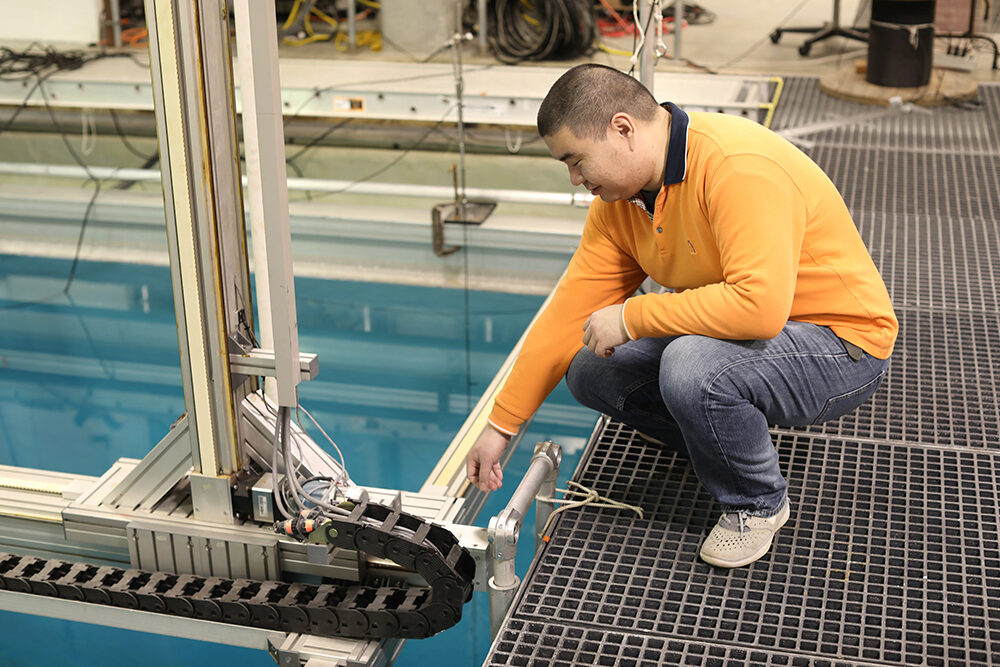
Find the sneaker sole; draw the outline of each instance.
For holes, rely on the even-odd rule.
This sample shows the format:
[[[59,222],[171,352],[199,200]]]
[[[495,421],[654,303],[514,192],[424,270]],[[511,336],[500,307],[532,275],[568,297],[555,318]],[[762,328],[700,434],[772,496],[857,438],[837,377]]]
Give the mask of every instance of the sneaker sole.
[[[702,560],[707,563],[714,566],[724,568],[732,568],[741,567],[752,563],[758,560],[768,553],[773,543],[774,536],[778,530],[786,524],[790,515],[789,503],[786,502],[783,509],[778,516],[778,523],[771,538],[759,549],[751,555],[737,561],[727,561],[704,555],[700,550],[699,555]]]

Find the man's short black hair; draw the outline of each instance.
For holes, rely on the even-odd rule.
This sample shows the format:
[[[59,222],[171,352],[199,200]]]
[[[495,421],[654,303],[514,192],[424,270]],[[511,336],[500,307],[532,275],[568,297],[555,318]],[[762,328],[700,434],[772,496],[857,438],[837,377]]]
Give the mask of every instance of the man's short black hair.
[[[544,137],[554,135],[565,126],[577,137],[604,140],[609,125],[615,113],[624,112],[643,122],[654,119],[658,106],[656,100],[645,86],[630,76],[613,68],[597,64],[583,64],[574,67],[566,72],[554,83],[541,104],[537,117],[538,133]]]

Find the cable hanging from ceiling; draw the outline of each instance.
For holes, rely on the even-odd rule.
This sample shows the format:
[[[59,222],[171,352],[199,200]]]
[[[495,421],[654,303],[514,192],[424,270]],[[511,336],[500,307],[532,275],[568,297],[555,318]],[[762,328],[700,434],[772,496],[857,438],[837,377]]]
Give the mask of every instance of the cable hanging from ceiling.
[[[515,64],[528,60],[553,60],[574,58],[588,53],[593,46],[596,24],[594,13],[590,0],[491,0],[488,7],[489,41],[497,59],[507,64]]]

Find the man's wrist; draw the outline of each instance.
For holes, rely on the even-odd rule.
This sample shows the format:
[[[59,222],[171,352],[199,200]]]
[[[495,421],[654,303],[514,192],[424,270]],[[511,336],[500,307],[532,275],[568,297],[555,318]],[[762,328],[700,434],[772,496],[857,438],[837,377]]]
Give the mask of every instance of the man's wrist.
[[[487,420],[487,427],[491,429],[495,432],[502,436],[508,443],[512,438],[514,434],[498,426],[491,421]]]

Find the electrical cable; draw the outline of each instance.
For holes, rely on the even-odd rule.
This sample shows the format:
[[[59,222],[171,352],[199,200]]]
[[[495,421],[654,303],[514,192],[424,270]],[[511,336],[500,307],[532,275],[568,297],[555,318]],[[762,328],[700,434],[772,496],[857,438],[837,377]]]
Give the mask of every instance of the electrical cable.
[[[272,449],[272,493],[274,497],[274,502],[279,512],[286,517],[290,517],[294,516],[288,510],[284,502],[281,491],[281,483],[279,482],[278,465],[279,451],[282,445],[283,440],[282,429],[282,420],[279,416],[275,423],[275,432]],[[282,409],[287,411],[287,407]]]
[[[497,58],[505,64],[512,65],[528,60],[544,60],[576,58],[589,52],[596,32],[596,20],[590,1],[584,0],[492,0],[488,8],[489,20],[489,41]]]
[[[639,41],[639,37],[640,33],[644,38],[645,33],[648,32],[652,20],[653,14],[652,8],[651,8],[644,27],[641,32],[633,31],[633,51],[630,58],[632,65],[628,72],[628,76],[633,76],[638,60],[638,55],[641,44]],[[638,16],[633,12],[635,18],[638,20]]]
[[[347,469],[346,463],[342,452],[333,440],[312,416],[301,403],[296,407],[302,411],[334,448],[337,453],[340,460],[341,468],[341,481],[345,484],[351,481]]]
[[[147,162],[152,159],[158,159],[158,151],[148,155],[141,152],[132,145],[120,126],[117,114],[114,109],[109,107],[108,110],[110,114],[115,131],[124,145],[131,153]]]
[[[347,118],[327,128],[323,133],[316,137],[300,148],[294,155],[286,158],[286,162],[291,163],[300,157],[305,153],[315,147],[335,131],[352,122],[353,118]]]
[[[73,158],[84,170],[88,176],[87,182],[94,181],[95,188],[85,210],[66,283],[60,292],[42,298],[17,302],[0,306],[0,310],[12,310],[41,304],[63,295],[68,296],[78,268],[83,241],[90,217],[102,186],[102,181],[95,176],[73,147],[66,133],[59,124],[44,86],[45,81],[56,72],[77,69],[87,63],[105,57],[119,56],[124,54],[98,54],[88,59],[80,52],[58,52],[53,49],[42,47],[42,54],[30,51],[37,45],[32,43],[25,51],[15,52],[6,47],[0,48],[0,78],[11,78],[12,73],[18,81],[33,77],[37,80],[18,108],[0,131],[0,135],[8,129],[36,91],[40,93],[47,112],[62,141]],[[46,68],[55,68],[44,73]]]
[[[455,107],[453,104],[446,112],[444,116],[432,126],[416,141],[408,147],[399,155],[387,164],[361,178],[357,179],[346,186],[337,190],[319,193],[313,197],[315,199],[340,194],[349,190],[359,184],[375,178],[397,164],[403,159],[413,150],[423,143],[438,127],[444,123],[448,116]]]

